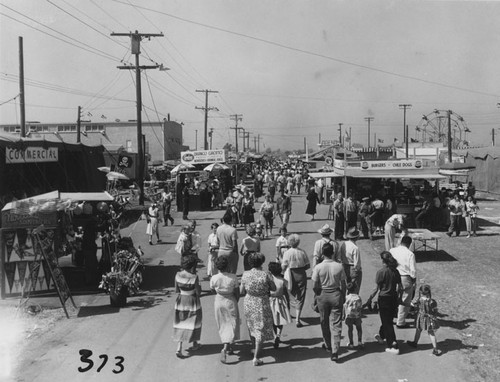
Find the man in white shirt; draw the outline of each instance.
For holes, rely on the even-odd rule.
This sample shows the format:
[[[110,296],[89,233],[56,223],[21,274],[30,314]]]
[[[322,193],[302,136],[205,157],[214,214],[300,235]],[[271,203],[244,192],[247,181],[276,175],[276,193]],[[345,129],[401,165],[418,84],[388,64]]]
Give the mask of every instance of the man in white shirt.
[[[403,288],[402,301],[403,305],[399,305],[396,326],[399,328],[407,328],[409,324],[406,324],[406,317],[409,311],[410,303],[415,289],[416,281],[416,261],[414,253],[409,250],[413,239],[409,236],[402,236],[400,245],[389,250],[392,255],[397,261],[399,263],[397,268],[400,274]]]

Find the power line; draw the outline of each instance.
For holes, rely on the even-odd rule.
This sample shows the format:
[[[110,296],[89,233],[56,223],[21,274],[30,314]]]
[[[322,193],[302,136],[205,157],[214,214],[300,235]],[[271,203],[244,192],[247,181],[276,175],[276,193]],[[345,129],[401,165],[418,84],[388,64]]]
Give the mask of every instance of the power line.
[[[74,44],[59,37],[53,35],[45,31],[28,24],[11,16],[4,13],[0,12],[0,16],[1,15],[35,30],[61,41],[72,46],[89,52],[100,56],[107,59],[115,61],[119,61],[118,58],[98,49],[91,46],[54,29],[43,24],[34,19],[22,14],[7,6],[3,4],[0,4],[1,5],[18,14],[44,27],[57,33],[62,35],[67,38],[74,41],[84,46],[79,46]]]
[[[60,10],[78,21],[84,25],[90,28],[99,34],[103,36],[113,42],[113,43],[117,44],[123,48],[129,49],[126,45],[124,45],[113,39],[104,33],[98,30],[84,21],[67,11],[50,0],[46,0],[47,2]]]
[[[288,50],[321,58],[347,65],[392,76],[411,80],[447,88],[494,97],[500,97],[500,95],[478,91],[438,82],[403,74],[365,65],[310,51],[294,47],[273,41],[222,28],[176,16],[172,14],[149,8],[143,6],[133,5],[136,7],[149,11],[164,15],[172,18],[181,21],[206,28],[226,33],[278,47]],[[121,1],[117,0],[112,0],[115,2],[127,5]]]

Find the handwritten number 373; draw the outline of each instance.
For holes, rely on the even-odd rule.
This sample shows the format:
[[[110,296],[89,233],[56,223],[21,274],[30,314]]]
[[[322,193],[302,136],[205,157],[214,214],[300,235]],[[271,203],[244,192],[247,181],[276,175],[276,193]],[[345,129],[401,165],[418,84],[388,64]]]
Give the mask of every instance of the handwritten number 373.
[[[80,361],[88,366],[83,367],[78,367],[78,371],[82,373],[86,372],[92,369],[94,365],[94,361],[90,358],[93,354],[91,350],[81,349],[79,352],[80,356],[81,354]],[[116,356],[114,359],[116,360],[115,365],[118,368],[112,370],[113,373],[118,374],[124,371],[124,367],[123,363],[125,358],[121,356]],[[108,360],[108,356],[105,354],[103,354],[98,357],[102,360],[101,365],[97,368],[97,372],[100,372],[106,364]]]

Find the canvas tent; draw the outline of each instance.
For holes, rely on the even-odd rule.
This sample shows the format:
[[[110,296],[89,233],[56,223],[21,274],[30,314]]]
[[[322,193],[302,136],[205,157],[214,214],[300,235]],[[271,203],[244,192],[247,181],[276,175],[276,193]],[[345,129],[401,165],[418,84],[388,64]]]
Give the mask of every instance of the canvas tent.
[[[472,148],[454,151],[454,154],[462,156],[465,164],[475,167],[475,170],[469,173],[469,180],[473,183],[477,190],[500,194],[500,147],[496,147]]]

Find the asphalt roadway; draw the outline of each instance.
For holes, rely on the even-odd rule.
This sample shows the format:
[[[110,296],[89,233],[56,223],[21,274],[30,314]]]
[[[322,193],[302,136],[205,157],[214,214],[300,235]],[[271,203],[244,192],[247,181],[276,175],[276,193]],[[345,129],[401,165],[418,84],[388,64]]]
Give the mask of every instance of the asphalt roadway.
[[[248,333],[243,316],[243,305],[240,301],[242,339],[235,347],[235,355],[229,356],[227,365],[219,362],[221,346],[215,322],[213,306],[214,295],[210,294],[205,266],[197,269],[202,282],[203,328],[201,338],[202,348],[183,360],[175,357],[176,343],[172,340],[175,294],[173,290],[173,279],[179,263],[179,255],[173,250],[183,221],[179,213],[174,213],[175,226],[160,227],[162,243],[149,246],[145,232],[146,222],[141,220],[123,230],[122,235],[129,235],[144,249],[146,266],[143,294],[129,298],[125,308],[114,308],[109,305],[109,297],[103,293],[74,296],[78,307],[69,320],[65,318],[58,321],[35,339],[20,338],[21,352],[13,361],[16,367],[9,378],[14,381],[198,381],[319,381],[323,380],[362,381],[466,381],[465,373],[462,367],[463,358],[457,349],[442,347],[443,353],[439,358],[431,355],[432,347],[427,335],[423,332],[418,349],[409,348],[403,341],[413,339],[414,329],[395,329],[401,352],[399,356],[385,353],[385,347],[373,339],[381,324],[377,314],[367,312],[363,319],[363,339],[366,345],[363,350],[347,350],[347,330],[344,324],[339,363],[330,362],[329,354],[321,348],[322,340],[318,314],[311,310],[312,290],[309,282],[303,319],[304,327],[298,329],[293,323],[284,327],[280,349],[274,349],[271,342],[266,344],[262,358],[265,364],[253,367]],[[320,236],[316,231],[327,222],[328,205],[320,205],[314,222],[304,213],[306,205],[305,195],[293,196],[293,211],[289,227],[289,233],[298,233],[301,238],[300,246],[311,256],[313,245]],[[381,264],[372,241],[361,239],[358,243],[362,256],[363,278],[360,295],[365,301],[374,286],[375,273]],[[206,243],[211,223],[219,221],[224,211],[191,212],[188,218],[196,220],[204,243],[199,255],[206,261]],[[275,237],[262,241],[262,250],[267,259],[265,266],[275,258]],[[456,337],[457,333],[447,327],[441,327],[437,333],[438,341]],[[94,364],[87,372],[90,363],[81,358],[87,352]],[[241,227],[238,232],[240,240],[245,236]],[[242,273],[242,261],[240,261],[238,274]]]

